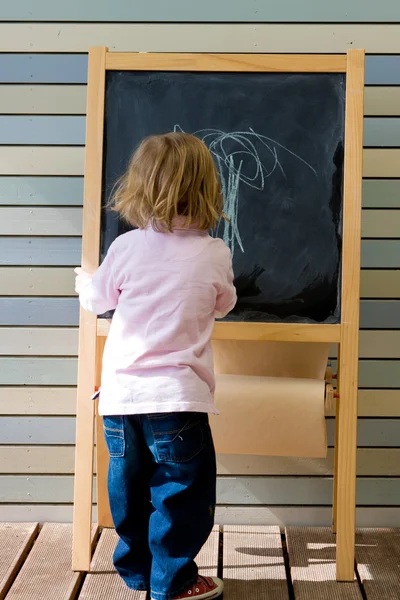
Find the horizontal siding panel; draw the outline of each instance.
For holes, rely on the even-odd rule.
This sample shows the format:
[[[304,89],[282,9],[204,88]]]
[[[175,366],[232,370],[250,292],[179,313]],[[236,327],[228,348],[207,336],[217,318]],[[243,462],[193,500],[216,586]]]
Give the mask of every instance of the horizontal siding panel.
[[[27,265],[38,266],[69,266],[73,267],[79,265],[81,261],[81,238],[76,238],[38,237],[34,238],[28,237],[4,237],[0,239],[0,266],[23,266]]]
[[[228,524],[254,525],[295,526],[305,526],[312,527],[319,526],[332,527],[332,509],[328,507],[275,507],[265,507],[264,506],[216,506],[216,522],[221,525]],[[72,522],[73,510],[72,504],[31,504],[0,504],[0,521],[7,522],[56,522],[65,523]],[[358,527],[400,527],[400,507],[358,507],[356,511],[356,521]],[[97,514],[95,505],[93,511],[93,518],[96,522]]]
[[[218,474],[223,475],[250,475],[333,476],[334,449],[329,449],[327,459],[316,459],[257,456],[231,455],[218,455],[217,460]],[[75,448],[71,446],[0,446],[0,473],[5,474],[73,474],[75,469]],[[358,476],[381,476],[390,477],[400,476],[400,449],[374,449],[362,448],[357,451],[357,470]]]
[[[362,417],[400,417],[400,390],[360,390],[358,394],[358,414]]]
[[[23,356],[27,355],[42,356],[76,356],[78,352],[78,328],[55,328],[47,327],[43,328],[5,327],[0,327],[0,355]],[[360,339],[359,352],[360,358],[400,358],[400,330],[389,331],[369,330],[360,331]],[[336,354],[336,348],[333,348],[332,356]]]
[[[400,240],[365,240],[362,244],[361,266],[364,268],[400,268]]]
[[[62,146],[49,147],[45,146],[0,146],[0,175],[83,175],[84,167],[84,147]],[[400,177],[400,149],[365,149],[364,154],[364,176],[372,178],[393,178]]]
[[[359,352],[360,358],[400,358],[400,330],[392,331],[364,331],[360,331]]]
[[[0,175],[83,175],[84,159],[84,147],[57,147],[35,146],[0,146]]]
[[[361,273],[361,297],[368,298],[396,298],[400,299],[400,270],[394,271],[364,270]]]
[[[400,210],[363,210],[362,215],[362,236],[365,238],[389,238],[400,237]],[[400,259],[395,266],[400,266]]]
[[[375,87],[367,87],[365,90],[365,95],[364,114],[371,116],[377,115],[380,116],[391,116],[400,115],[400,87],[381,87],[377,86]]]
[[[380,24],[368,25],[350,24],[260,24],[256,26],[249,24],[162,24],[158,23],[140,24],[92,24],[76,23],[72,24],[56,23],[1,23],[0,28],[0,52],[77,53],[84,53],[92,46],[108,46],[111,51],[170,52],[235,52],[308,53],[341,53],[350,48],[366,48],[370,54],[387,54],[399,52],[400,25],[394,24]]]
[[[34,387],[23,386],[19,387],[0,387],[0,414],[7,415],[75,415],[76,405],[76,388],[72,387],[68,388]],[[358,391],[358,413],[360,417],[400,417],[400,390],[392,389],[363,390]],[[334,410],[329,415],[334,416]]]
[[[59,207],[55,208],[41,207],[0,207],[0,235],[64,236],[80,236],[82,232],[82,209],[77,207]],[[392,238],[398,236],[400,232],[400,210],[363,210],[362,234],[364,238]]]
[[[75,415],[76,407],[76,388],[72,387],[71,388],[33,387],[24,386],[22,387],[0,387],[0,414],[7,415]]]
[[[0,54],[0,83],[27,83],[56,84],[60,83],[69,84],[82,84],[87,82],[87,54]],[[366,60],[365,83],[369,85],[400,85],[400,56],[378,56],[367,56]],[[257,48],[252,41],[248,52],[256,52]],[[206,51],[206,42],[204,37],[201,51]],[[236,40],[234,51],[236,53],[238,40]],[[188,50],[181,47],[181,53]],[[133,50],[132,43],[129,50]],[[228,50],[224,46],[224,51]]]
[[[72,268],[38,267],[0,267],[0,286],[1,294],[5,296],[75,296],[75,275]]]
[[[400,147],[400,119],[396,118],[366,118],[364,121],[364,146],[371,147]]]
[[[362,199],[364,208],[400,208],[400,180],[371,180],[363,180]],[[400,97],[399,99],[399,107],[400,105]]]
[[[76,385],[77,379],[77,359],[68,357],[64,358],[23,358],[0,357],[0,385],[48,385],[46,386],[58,385],[63,386]]]
[[[61,83],[82,84],[87,82],[87,55],[67,55],[51,54],[47,55],[17,54],[0,54],[0,83],[48,83],[52,84]]]
[[[16,325],[21,326],[27,325],[36,326],[44,325],[49,326],[77,326],[79,322],[79,303],[77,298],[22,298],[6,297],[0,299],[0,326]]]
[[[361,301],[360,310],[360,326],[365,329],[400,329],[400,301],[383,301],[365,300]]]
[[[379,177],[382,178],[396,178],[400,177],[400,149],[366,149],[363,153],[363,173],[364,177],[375,178]],[[400,70],[400,62],[399,64],[399,72]]]
[[[0,207],[0,235],[21,236],[21,235],[40,236],[80,236],[82,233],[82,209],[79,207],[69,208],[63,207],[59,208],[27,207]]]
[[[0,355],[5,356],[9,355],[14,356],[27,356],[31,355],[36,356],[77,356],[78,352],[78,329],[58,328],[14,328],[0,327]]]
[[[206,0],[201,3],[189,3],[184,0],[171,0],[166,4],[164,0],[149,0],[145,3],[141,2],[127,3],[123,0],[114,0],[111,13],[107,0],[99,0],[93,5],[75,0],[62,4],[56,4],[49,0],[36,0],[33,4],[28,0],[21,0],[16,4],[7,4],[2,11],[2,19],[6,21],[26,21],[29,15],[29,20],[38,21],[149,21],[224,21],[279,21],[331,22],[346,21],[379,22],[400,21],[400,8],[391,0],[383,0],[377,4],[374,0],[354,0],[350,3],[345,0],[339,0],[333,4],[317,3],[312,0],[304,0],[300,3],[290,0],[283,0],[279,3],[266,4],[263,0],[255,0],[250,4],[244,4],[238,0],[220,0],[216,3],[210,0]]]
[[[26,325],[35,326],[45,325],[50,326],[77,326],[79,318],[79,307],[77,298],[59,298],[37,297],[26,298],[12,296],[0,298],[0,325],[4,326],[15,325],[22,326]],[[365,300],[361,302],[360,316],[362,329],[400,329],[400,301],[382,300]]]
[[[0,144],[7,145],[85,145],[85,116],[6,116],[0,116]],[[400,147],[400,119],[394,118],[366,118],[364,122],[364,145],[368,147]]]
[[[83,177],[0,177],[0,205],[11,205],[60,206],[72,205],[83,206]]]
[[[86,115],[86,85],[27,85],[0,85],[0,114],[8,114],[15,115],[19,114],[60,115]],[[394,87],[373,87],[365,88],[365,116],[393,116],[400,115],[400,88]]]
[[[84,85],[16,85],[0,85],[0,114],[38,114],[49,115],[53,114],[84,115],[86,112],[86,86]],[[382,112],[372,114],[386,114]]]
[[[0,441],[4,445],[73,445],[75,441],[75,418],[67,416],[2,416],[0,420]],[[358,447],[399,448],[400,432],[400,419],[378,418],[359,418],[358,423]],[[335,419],[329,418],[327,422],[328,446],[334,447]],[[2,362],[0,358],[0,367]]]
[[[7,145],[39,145],[43,144],[50,145],[85,145],[85,117],[81,116],[8,116],[0,116],[0,144]]]
[[[217,504],[278,505],[306,506],[311,505],[331,505],[332,499],[332,478],[325,477],[321,478],[261,477],[224,477],[217,480]],[[12,476],[2,475],[0,479],[0,503],[21,502],[33,503],[37,502],[68,503],[72,502],[74,478],[70,476]],[[357,504],[368,506],[398,506],[400,493],[400,480],[395,478],[357,478]]]

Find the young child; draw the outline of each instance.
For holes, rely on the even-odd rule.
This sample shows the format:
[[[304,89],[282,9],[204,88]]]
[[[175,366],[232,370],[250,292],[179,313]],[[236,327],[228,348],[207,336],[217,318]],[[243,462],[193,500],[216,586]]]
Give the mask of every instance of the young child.
[[[151,591],[152,600],[217,598],[223,592],[223,582],[216,577],[200,577],[194,559],[206,541],[213,527],[216,498],[216,459],[207,413],[217,413],[213,403],[214,387],[213,357],[210,342],[215,316],[223,317],[234,308],[236,299],[230,251],[221,240],[207,234],[222,216],[223,202],[216,170],[210,153],[204,143],[189,134],[172,133],[147,138],[137,150],[114,195],[114,209],[136,229],[118,237],[111,246],[103,263],[93,276],[77,268],[76,286],[83,308],[97,314],[116,309],[104,352],[100,406],[110,458],[109,477],[109,496],[112,515],[119,540],[114,556],[115,567],[130,589]]]

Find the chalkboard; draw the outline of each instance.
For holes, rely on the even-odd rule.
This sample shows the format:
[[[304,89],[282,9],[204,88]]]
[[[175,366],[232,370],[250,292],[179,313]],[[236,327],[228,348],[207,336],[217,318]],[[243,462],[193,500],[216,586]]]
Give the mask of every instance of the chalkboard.
[[[106,75],[106,85],[101,252],[103,258],[111,242],[128,228],[106,206],[116,180],[126,169],[131,154],[145,136],[177,130],[193,133],[203,139],[212,152],[220,175],[225,201],[225,211],[231,220],[227,223],[221,222],[215,234],[223,238],[232,249],[238,305],[228,319],[236,321],[330,323],[340,323],[341,230],[345,93],[345,75],[336,73],[233,73],[109,71]]]

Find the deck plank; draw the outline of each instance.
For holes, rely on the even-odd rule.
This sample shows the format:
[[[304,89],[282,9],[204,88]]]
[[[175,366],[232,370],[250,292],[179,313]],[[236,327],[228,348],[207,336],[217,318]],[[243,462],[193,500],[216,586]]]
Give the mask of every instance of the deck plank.
[[[2,523],[0,526],[0,600],[4,599],[13,581],[28,553],[33,543],[38,531],[39,527],[37,523]]]
[[[366,593],[368,600],[398,600],[400,596],[400,529],[359,529],[356,535],[356,560],[358,572]]]
[[[68,524],[58,524],[54,523],[44,525],[34,546],[28,556],[7,596],[7,600],[73,600],[83,576],[83,573],[74,573],[71,568],[72,526]]]
[[[112,560],[113,553],[118,539],[116,532],[112,529],[104,529],[101,535],[92,561],[90,573],[86,577],[78,600],[146,600],[146,592],[133,591],[126,587],[123,581],[115,571]]]
[[[286,531],[286,536],[295,600],[362,600],[362,593],[356,580],[352,583],[337,583],[336,578],[336,539],[329,528],[310,528],[288,527]]]
[[[223,537],[223,576],[225,584],[225,597],[231,600],[261,600],[265,598],[272,600],[288,600],[289,596],[284,562],[280,531],[278,527],[225,526]]]
[[[196,560],[200,573],[205,576],[217,576],[218,572],[219,543],[219,526],[216,525],[213,530],[206,543],[199,554]]]

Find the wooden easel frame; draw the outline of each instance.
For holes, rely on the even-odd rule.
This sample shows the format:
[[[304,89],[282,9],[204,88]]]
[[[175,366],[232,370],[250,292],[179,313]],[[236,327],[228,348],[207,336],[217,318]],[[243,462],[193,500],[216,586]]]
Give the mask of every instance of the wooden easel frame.
[[[92,273],[99,265],[105,88],[106,70],[256,72],[285,72],[346,73],[346,105],[344,171],[341,323],[337,325],[257,323],[217,323],[214,330],[214,339],[269,340],[292,342],[330,342],[339,344],[339,363],[340,381],[338,385],[340,397],[337,403],[333,513],[333,527],[337,534],[337,580],[353,582],[355,527],[357,396],[358,388],[358,349],[362,167],[364,72],[364,50],[349,50],[347,55],[183,54],[111,53],[104,47],[90,48],[89,59],[83,229],[82,267]],[[73,570],[89,572],[91,557],[92,500],[95,404],[91,399],[95,386],[99,385],[102,353],[109,324],[80,309],[75,486],[73,536]],[[107,452],[102,431],[102,418],[96,417],[97,442],[96,450],[97,466],[97,501],[99,526],[112,527],[107,494]]]

